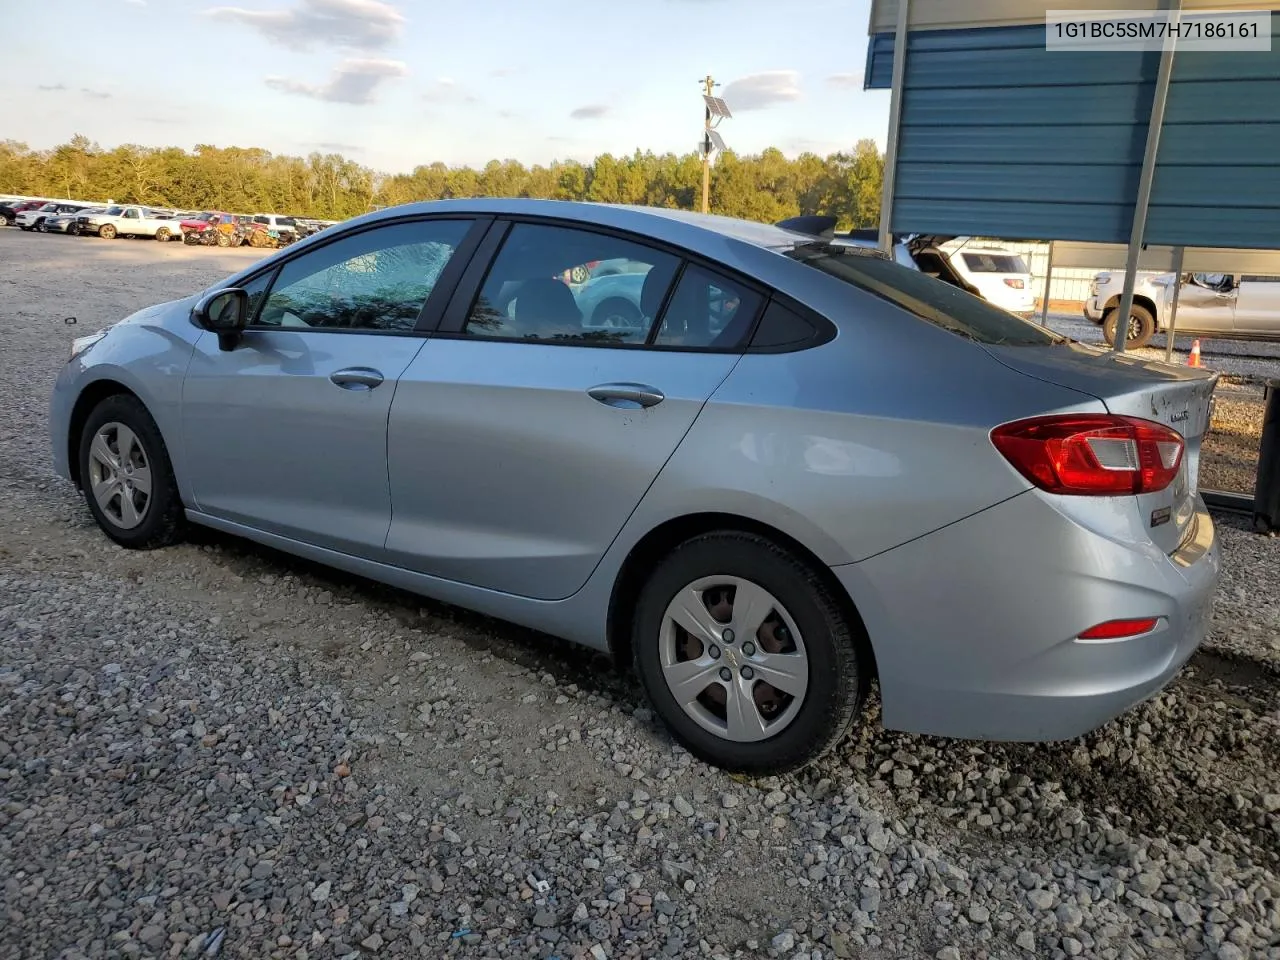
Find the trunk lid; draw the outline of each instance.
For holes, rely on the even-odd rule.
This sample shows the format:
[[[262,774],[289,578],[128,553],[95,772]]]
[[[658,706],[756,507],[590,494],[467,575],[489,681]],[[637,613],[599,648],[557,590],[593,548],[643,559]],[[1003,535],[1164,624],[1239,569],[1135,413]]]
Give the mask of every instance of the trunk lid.
[[[1028,376],[1086,393],[1099,399],[1110,413],[1141,418],[1169,426],[1185,439],[1185,452],[1177,480],[1164,490],[1135,497],[1143,521],[1153,542],[1170,554],[1180,546],[1193,519],[1198,488],[1198,472],[1202,440],[1210,425],[1211,400],[1219,375],[1202,369],[1177,366],[1120,354],[1074,342],[1046,346],[985,346],[986,350],[1004,365]]]

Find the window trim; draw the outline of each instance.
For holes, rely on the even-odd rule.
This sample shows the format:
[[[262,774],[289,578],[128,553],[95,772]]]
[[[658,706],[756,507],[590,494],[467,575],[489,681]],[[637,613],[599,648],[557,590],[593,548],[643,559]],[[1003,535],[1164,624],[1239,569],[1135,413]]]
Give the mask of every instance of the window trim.
[[[493,216],[449,212],[445,214],[404,216],[378,220],[326,236],[322,241],[306,245],[302,250],[292,245],[285,256],[274,258],[240,280],[237,286],[244,286],[270,273],[268,284],[254,312],[244,328],[246,332],[319,333],[342,335],[370,335],[394,337],[426,337],[438,324],[455,286],[474,256],[481,240],[492,225]],[[365,328],[309,327],[305,328],[257,324],[256,320],[272,291],[284,266],[316,250],[372,230],[397,225],[459,220],[471,221],[471,225],[442,271],[411,329],[405,330],[380,330]]]
[[[443,339],[507,343],[573,348],[605,349],[721,355],[740,355],[746,353],[774,290],[728,266],[681,247],[631,231],[567,218],[527,214],[505,214],[496,216],[494,225],[484,239],[483,250],[479,250],[455,290],[442,319],[433,336]],[[479,296],[509,232],[517,224],[557,227],[602,235],[648,247],[679,259],[677,270],[644,342],[612,343],[516,339],[500,336],[467,334],[464,330],[466,321]],[[758,307],[740,342],[733,347],[719,348],[655,344],[650,342],[663,323],[666,311],[686,268],[691,263],[744,288],[758,297]]]
[[[793,353],[822,346],[836,338],[838,331],[836,324],[823,314],[802,303],[794,297],[780,291],[775,291],[762,308],[760,317],[753,328],[745,352],[752,354],[782,354]],[[815,332],[813,336],[793,343],[770,346],[758,346],[752,343],[770,306],[775,303],[796,314],[814,327]]]

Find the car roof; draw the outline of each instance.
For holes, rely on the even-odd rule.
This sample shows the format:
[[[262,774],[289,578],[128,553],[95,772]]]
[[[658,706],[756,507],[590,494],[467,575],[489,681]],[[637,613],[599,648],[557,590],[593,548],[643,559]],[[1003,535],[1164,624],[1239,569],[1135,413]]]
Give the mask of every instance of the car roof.
[[[718,238],[729,238],[769,250],[785,250],[815,238],[772,225],[724,216],[648,206],[524,198],[470,198],[419,202],[389,207],[346,221],[343,227],[416,214],[449,213],[488,215],[533,216],[568,219],[587,224],[631,231],[682,246],[701,249]]]

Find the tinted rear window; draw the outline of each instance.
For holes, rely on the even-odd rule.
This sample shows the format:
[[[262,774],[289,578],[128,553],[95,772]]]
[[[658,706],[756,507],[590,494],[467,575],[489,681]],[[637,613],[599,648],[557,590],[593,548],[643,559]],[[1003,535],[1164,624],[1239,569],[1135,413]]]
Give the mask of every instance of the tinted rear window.
[[[1029,272],[1027,265],[1021,257],[1016,255],[994,254],[979,252],[964,252],[962,256],[967,267],[971,272],[1006,274],[1024,274]]]
[[[826,274],[890,302],[919,318],[979,343],[1013,345],[1039,345],[1065,343],[1068,339],[997,307],[953,285],[880,257],[833,245],[809,244],[790,250],[787,255]]]

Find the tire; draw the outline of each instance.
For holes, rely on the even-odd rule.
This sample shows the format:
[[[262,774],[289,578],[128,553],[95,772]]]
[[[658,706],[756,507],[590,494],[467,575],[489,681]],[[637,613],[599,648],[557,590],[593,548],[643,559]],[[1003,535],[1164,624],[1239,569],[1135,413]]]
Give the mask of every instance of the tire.
[[[79,236],[81,232],[80,226],[75,222],[69,224],[66,231],[68,235],[75,236]]]
[[[0,226],[12,226],[14,221],[6,215],[0,215]]]
[[[90,511],[106,535],[120,545],[130,549],[149,550],[181,541],[185,525],[184,509],[164,442],[154,420],[141,402],[130,395],[118,394],[106,398],[97,405],[86,420],[79,442],[79,462],[82,491]],[[149,469],[151,492],[143,497],[140,484],[128,492],[119,480],[128,475],[130,483],[140,478],[139,465]],[[121,453],[129,454],[131,473],[123,474],[119,457]],[[109,481],[109,486],[101,501],[95,491],[98,481]],[[137,521],[131,523],[124,504],[127,495]],[[121,434],[122,428],[133,435],[132,441]],[[106,464],[115,455],[115,468]],[[106,455],[105,459],[98,457],[98,450]]]
[[[1126,348],[1140,348],[1148,345],[1156,332],[1156,319],[1148,309],[1135,303],[1131,310],[1131,324],[1126,343]],[[1118,307],[1111,307],[1104,312],[1102,326],[1104,338],[1109,345],[1114,345],[1118,326]]]
[[[231,244],[231,239],[229,235],[218,231],[215,242],[218,247],[229,247]]]
[[[808,765],[843,739],[860,710],[867,686],[862,651],[868,649],[861,625],[849,622],[834,594],[825,586],[808,563],[764,537],[749,533],[722,531],[700,535],[679,546],[658,563],[641,590],[634,612],[632,642],[635,669],[653,705],[675,739],[700,760],[729,771],[755,775],[781,774]],[[771,690],[763,673],[752,678],[746,667],[762,670],[760,656],[770,656],[764,644],[784,641],[793,647],[771,651],[774,664],[794,663],[806,680],[798,694],[782,704],[774,703],[772,720],[760,722],[767,713],[757,698]],[[720,645],[693,640],[668,617],[670,605],[682,594],[700,599],[711,631],[719,631]],[[695,663],[696,683],[707,680],[694,702],[676,698],[665,672],[681,663]],[[729,636],[726,630],[745,590],[754,590],[763,601],[746,622],[764,621],[747,636]],[[731,737],[729,719],[733,703],[726,703],[745,682],[751,694],[734,699],[757,724],[743,726],[746,736]],[[715,617],[705,606],[706,598],[715,595],[722,601]],[[727,608],[724,603],[727,581],[734,581],[733,602]],[[802,654],[803,660],[790,662],[787,653]],[[722,670],[730,673],[730,683],[721,682]],[[783,626],[794,632],[790,639],[782,631]]]
[[[34,230],[37,232],[44,233],[46,232],[45,219],[41,218],[42,219],[37,220],[34,226]]]
[[[101,239],[111,240],[116,238],[118,233],[117,229],[112,224],[105,224],[99,229],[98,234]]]
[[[169,229],[165,227],[161,227],[156,231],[155,238],[157,242],[169,242],[171,235]]]
[[[185,232],[183,238],[183,242],[187,245],[194,245],[198,242],[196,234],[193,232]]]
[[[614,297],[605,300],[596,307],[592,314],[592,326],[608,329],[635,329],[640,327],[642,319],[640,312],[634,304],[627,300]]]

